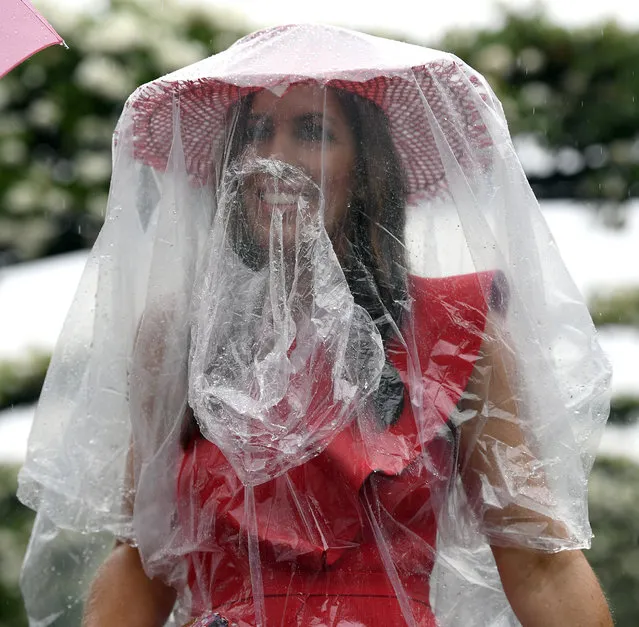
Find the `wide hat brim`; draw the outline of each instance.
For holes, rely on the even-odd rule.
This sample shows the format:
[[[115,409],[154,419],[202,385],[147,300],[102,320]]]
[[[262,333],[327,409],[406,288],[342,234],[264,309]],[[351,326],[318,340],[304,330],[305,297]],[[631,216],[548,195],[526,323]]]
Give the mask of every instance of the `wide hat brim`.
[[[134,93],[129,102],[133,118],[134,158],[163,172],[166,168],[178,127],[187,173],[192,180],[200,184],[207,184],[211,177],[227,124],[229,108],[246,95],[264,89],[280,94],[292,85],[311,82],[350,92],[372,101],[384,111],[389,121],[392,138],[404,170],[408,196],[437,196],[448,188],[442,154],[448,152],[464,167],[493,144],[479,109],[486,105],[487,93],[483,79],[451,54],[423,65],[384,71],[375,75],[375,69],[368,68],[329,73],[281,74],[272,73],[200,76],[182,78],[179,72],[143,86]]]

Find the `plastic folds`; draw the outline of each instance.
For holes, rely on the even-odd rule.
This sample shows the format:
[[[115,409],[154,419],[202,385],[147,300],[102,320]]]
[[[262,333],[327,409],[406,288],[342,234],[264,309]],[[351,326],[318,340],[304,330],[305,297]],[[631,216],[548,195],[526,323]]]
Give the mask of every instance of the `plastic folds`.
[[[141,87],[129,98],[115,133],[113,176],[106,223],[94,248],[49,371],[20,478],[20,498],[40,513],[23,576],[23,588],[33,626],[64,619],[66,605],[44,595],[59,537],[83,539],[78,549],[89,569],[112,536],[137,547],[147,576],[160,577],[179,592],[171,624],[182,625],[205,614],[239,625],[514,625],[491,556],[489,545],[529,547],[549,552],[588,547],[587,480],[607,414],[609,371],[585,305],[565,269],[514,152],[499,103],[481,76],[452,55],[329,27],[289,25],[246,37],[224,52]],[[84,583],[74,596],[81,599],[92,576],[78,576],[77,563],[70,578]]]

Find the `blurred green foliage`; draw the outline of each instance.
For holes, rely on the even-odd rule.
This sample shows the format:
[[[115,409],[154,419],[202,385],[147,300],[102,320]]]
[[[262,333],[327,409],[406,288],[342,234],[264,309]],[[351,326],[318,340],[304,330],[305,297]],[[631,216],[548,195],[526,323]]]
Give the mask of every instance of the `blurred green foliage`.
[[[513,136],[526,136],[551,154],[554,166],[546,172],[528,175],[536,195],[541,198],[568,198],[597,199],[619,202],[639,195],[639,35],[612,22],[578,29],[561,27],[550,22],[539,7],[527,13],[516,13],[504,8],[505,25],[497,30],[459,31],[449,33],[438,45],[453,52],[484,74],[502,102]]]
[[[598,327],[605,327],[617,325],[633,327],[639,331],[639,288],[620,288],[610,291],[596,293],[590,298],[589,307],[595,323]],[[626,395],[613,398],[609,423],[626,424],[636,423],[639,419],[639,386],[636,396]]]
[[[639,518],[639,466],[619,459],[604,459],[597,460],[591,477],[590,484],[589,514],[594,536],[592,547],[586,554],[600,581],[613,610],[615,624],[619,627],[639,625],[639,611],[637,603],[639,596],[639,534],[637,522]]]
[[[51,356],[45,353],[32,353],[23,358],[9,361],[0,361],[0,410],[7,407],[18,404],[35,402],[39,397]]]
[[[20,65],[0,81],[0,264],[91,246],[100,227],[108,193],[111,135],[126,97],[139,85],[223,49],[248,30],[236,17],[211,7],[180,4],[175,0],[112,0],[103,13],[82,13],[51,4],[40,7],[70,46],[49,48]],[[518,15],[506,11],[504,26],[496,30],[451,33],[435,45],[451,50],[485,74],[503,103],[514,136],[539,146],[551,156],[552,167],[544,173],[529,172],[531,183],[540,197],[597,199],[618,202],[639,194],[639,74],[639,36],[612,23],[577,31],[555,26],[542,13]]]
[[[139,85],[226,48],[245,32],[238,20],[211,7],[180,5],[170,0],[159,3],[149,0],[112,0],[102,13],[75,12],[71,8],[42,3],[39,8],[65,39],[68,49],[61,46],[49,48],[21,64],[0,81],[0,263],[55,254],[92,245],[103,220],[111,171],[111,137],[126,97]]]
[[[23,604],[18,585],[19,572],[24,553],[26,549],[34,517],[33,512],[22,505],[15,496],[17,485],[15,469],[0,466],[0,627],[21,627],[27,625]]]
[[[611,404],[611,410],[609,419],[609,423],[626,425],[633,424],[639,421],[639,397],[629,396],[618,396],[620,397],[613,398]]]
[[[635,288],[622,288],[609,293],[597,293],[591,299],[589,305],[595,324],[601,327],[609,325],[621,325],[634,326],[639,329],[639,289]]]

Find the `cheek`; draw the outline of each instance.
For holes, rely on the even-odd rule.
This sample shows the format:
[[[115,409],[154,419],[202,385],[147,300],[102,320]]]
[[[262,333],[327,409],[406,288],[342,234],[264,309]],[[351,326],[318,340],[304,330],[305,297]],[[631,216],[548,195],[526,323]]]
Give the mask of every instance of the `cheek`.
[[[339,212],[340,209],[345,209],[350,200],[354,182],[354,176],[353,171],[354,167],[353,160],[349,159],[338,159],[330,167],[325,170],[326,184],[326,195],[330,205],[337,205],[332,208]]]
[[[330,182],[330,191],[328,195],[337,202],[346,200],[347,201],[350,199],[352,187],[352,177],[350,172],[346,172],[332,178]]]
[[[349,210],[349,205],[351,197],[351,177],[347,174],[333,179],[327,188],[324,220],[325,224],[329,231],[342,223]]]

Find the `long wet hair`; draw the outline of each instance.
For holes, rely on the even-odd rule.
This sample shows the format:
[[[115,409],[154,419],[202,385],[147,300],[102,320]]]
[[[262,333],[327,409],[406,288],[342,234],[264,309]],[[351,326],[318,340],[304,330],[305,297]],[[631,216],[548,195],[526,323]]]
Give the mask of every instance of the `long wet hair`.
[[[388,117],[374,102],[347,91],[329,87],[335,94],[353,135],[355,149],[354,182],[349,210],[343,227],[348,245],[340,260],[344,274],[356,304],[366,310],[379,330],[385,349],[401,328],[402,316],[407,307],[406,255],[404,241],[406,186],[400,161],[392,140]],[[241,99],[229,112],[224,150],[214,180],[222,181],[224,171],[238,161],[248,143],[248,122],[254,97],[253,93]],[[373,398],[376,416],[381,425],[390,426],[397,421],[403,409],[404,386],[395,367],[386,359],[378,389]],[[231,216],[226,233],[234,250],[247,266],[257,270],[266,262],[265,253],[255,241],[245,220]],[[181,441],[185,447],[200,433],[191,411]]]

